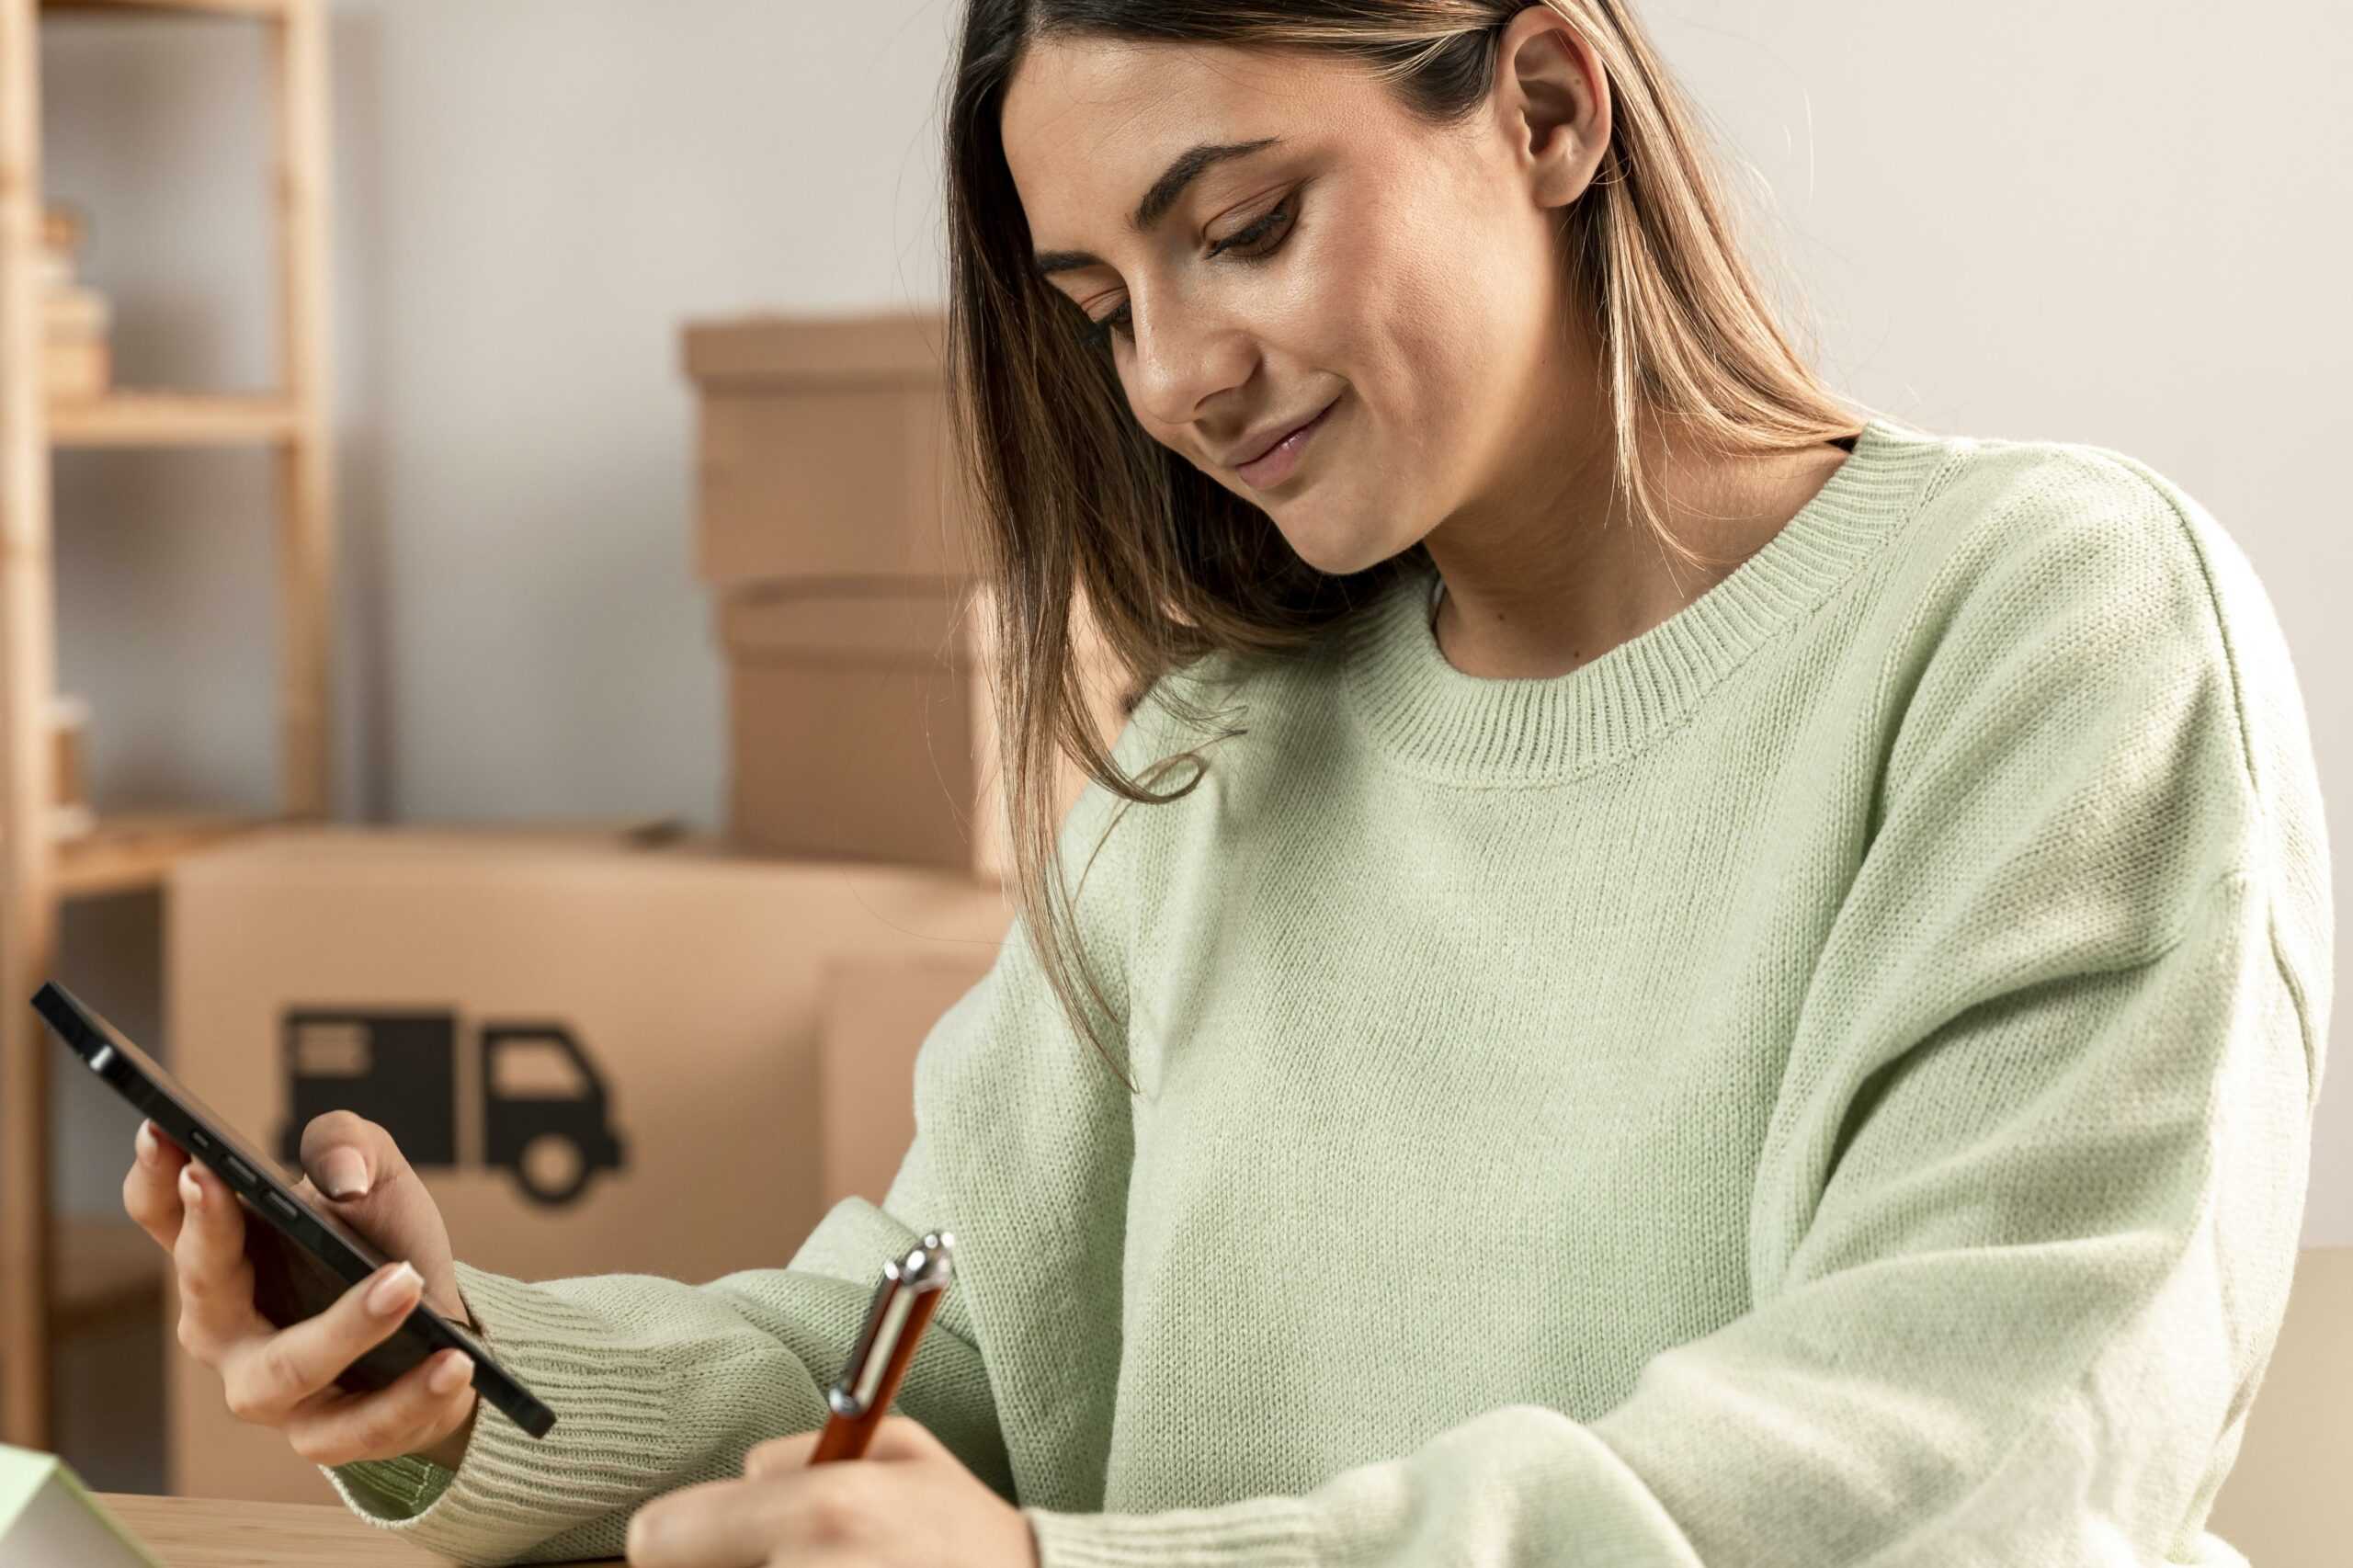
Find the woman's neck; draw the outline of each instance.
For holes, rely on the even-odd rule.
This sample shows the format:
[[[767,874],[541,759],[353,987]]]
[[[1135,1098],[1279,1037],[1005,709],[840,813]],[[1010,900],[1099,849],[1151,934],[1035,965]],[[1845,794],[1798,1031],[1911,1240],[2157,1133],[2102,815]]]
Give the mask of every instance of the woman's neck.
[[[1849,455],[1844,448],[1824,443],[1800,451],[1704,466],[1670,456],[1655,483],[1674,534],[1713,562],[1699,566],[1672,557],[1664,545],[1632,524],[1621,506],[1603,513],[1607,523],[1521,532],[1522,537],[1475,537],[1458,516],[1424,540],[1445,583],[1431,624],[1443,655],[1461,673],[1489,678],[1545,678],[1563,675],[1665,620],[1699,597],[1763,546],[1813,497]]]

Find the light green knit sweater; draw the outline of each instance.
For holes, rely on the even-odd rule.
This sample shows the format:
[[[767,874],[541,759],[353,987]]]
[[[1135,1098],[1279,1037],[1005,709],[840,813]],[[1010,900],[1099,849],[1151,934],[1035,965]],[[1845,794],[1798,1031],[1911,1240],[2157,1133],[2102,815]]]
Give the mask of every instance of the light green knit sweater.
[[[539,1442],[485,1404],[455,1476],[407,1460],[327,1471],[349,1506],[424,1547],[481,1564],[620,1552],[631,1510],[663,1491],[736,1473],[751,1444],[816,1426],[882,1260],[935,1226],[958,1235],[957,1278],[897,1402],[1032,1519],[1046,1568],[1154,1564],[1781,1565],[2244,1563],[2203,1526],[2272,1351],[2296,1255],[2333,980],[2326,839],[2302,699],[2274,610],[2237,545],[2183,491],[2124,455],[2082,445],[1935,437],[1881,420],[1813,501],[1733,574],[1669,620],[1556,679],[1485,679],[1454,669],[1432,637],[1429,578],[1406,578],[1302,658],[1246,666],[1220,654],[1182,673],[1246,724],[1183,801],[1125,812],[1091,788],[1062,824],[1071,867],[1109,829],[1079,904],[1138,1097],[1132,1099],[1061,1017],[1018,924],[989,974],[932,1028],[915,1071],[915,1140],[883,1204],[841,1202],[787,1265],[693,1284],[625,1274],[529,1283],[460,1264],[463,1304],[560,1422]],[[1153,700],[1117,744],[1131,768],[1188,742]]]

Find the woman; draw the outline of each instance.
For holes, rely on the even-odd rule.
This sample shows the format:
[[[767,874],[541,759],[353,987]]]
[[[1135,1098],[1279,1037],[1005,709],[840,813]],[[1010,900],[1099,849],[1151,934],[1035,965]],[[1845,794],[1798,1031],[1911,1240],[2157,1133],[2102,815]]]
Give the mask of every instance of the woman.
[[[304,1169],[560,1413],[541,1442],[426,1369],[358,1398],[329,1381],[417,1298],[414,1278],[278,1333],[253,1314],[235,1205],[147,1134],[126,1202],[176,1256],[186,1344],[246,1418],[279,1427],[365,1517],[469,1562],[628,1552],[637,1564],[1646,1563],[2245,1562],[2203,1526],[2274,1343],[2292,1268],[2331,985],[2326,849],[2302,701],[2271,607],[2236,545],[2181,489],[2122,454],[2081,446],[1938,437],[1849,411],[1799,363],[1733,253],[1689,111],[1619,0],[972,0],[949,121],[953,357],[1010,666],[1022,915],[990,973],[934,1027],[916,1067],[917,1135],[885,1203],[843,1202],[785,1267],[689,1285],[632,1275],[528,1283],[454,1262],[440,1219],[381,1128],[336,1115],[306,1131]],[[934,1225],[958,1233],[959,1274],[871,1461],[808,1468],[821,1389],[856,1331],[878,1263]],[[1084,733],[1067,618],[1083,596],[1142,695],[1108,755]],[[1063,744],[1096,779],[1059,824],[1042,804]]]

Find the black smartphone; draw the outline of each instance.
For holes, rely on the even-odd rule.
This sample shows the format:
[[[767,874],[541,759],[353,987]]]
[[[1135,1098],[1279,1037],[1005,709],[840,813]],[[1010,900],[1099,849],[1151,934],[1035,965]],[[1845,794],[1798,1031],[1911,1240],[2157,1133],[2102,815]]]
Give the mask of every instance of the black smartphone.
[[[120,1032],[52,981],[33,996],[31,1004],[67,1047],[194,1158],[201,1159],[267,1226],[245,1226],[245,1252],[255,1270],[256,1309],[281,1329],[320,1312],[390,1261],[336,1217],[304,1201],[278,1176],[270,1162]],[[478,1340],[420,1301],[397,1330],[337,1375],[336,1384],[355,1393],[381,1389],[429,1356],[454,1346],[473,1360],[472,1383],[482,1395],[533,1437],[543,1437],[555,1423],[554,1413],[493,1358]]]

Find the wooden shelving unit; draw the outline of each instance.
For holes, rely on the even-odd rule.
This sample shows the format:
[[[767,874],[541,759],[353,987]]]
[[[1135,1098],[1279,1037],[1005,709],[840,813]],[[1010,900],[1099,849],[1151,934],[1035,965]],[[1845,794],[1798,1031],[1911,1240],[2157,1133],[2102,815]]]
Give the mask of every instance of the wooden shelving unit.
[[[135,392],[119,392],[95,401],[53,404],[50,411],[51,440],[56,447],[243,445],[280,442],[292,438],[298,428],[298,410],[289,400],[270,396]]]
[[[43,1449],[51,1446],[51,1341],[128,1311],[160,1309],[165,1255],[126,1220],[60,1220],[51,1212],[49,1078],[58,1051],[26,1003],[53,967],[59,901],[157,886],[178,856],[272,822],[324,819],[329,801],[330,587],[333,574],[333,498],[326,393],[327,117],[324,0],[0,0],[0,1441]],[[244,17],[267,28],[273,64],[278,273],[281,290],[276,390],[264,394],[130,389],[82,403],[50,403],[43,391],[40,256],[42,205],[38,29],[48,12],[202,14]],[[272,818],[170,811],[101,815],[95,831],[62,843],[51,838],[51,751],[47,725],[55,672],[50,465],[56,448],[254,446],[275,453],[279,497],[281,811]]]

